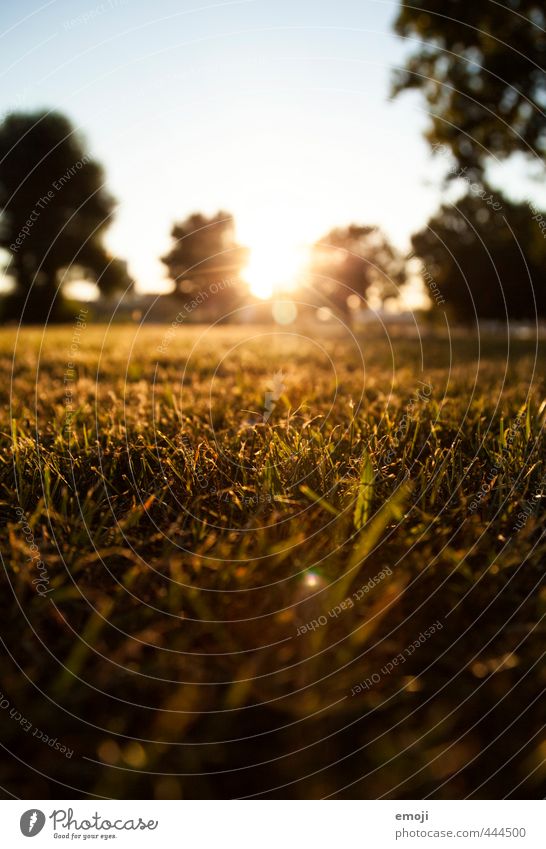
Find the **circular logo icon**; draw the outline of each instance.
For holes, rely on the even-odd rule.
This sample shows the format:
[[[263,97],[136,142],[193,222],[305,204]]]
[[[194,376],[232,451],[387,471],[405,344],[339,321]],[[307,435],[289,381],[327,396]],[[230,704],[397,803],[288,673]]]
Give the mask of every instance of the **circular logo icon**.
[[[43,812],[37,809],[30,809],[23,813],[20,819],[20,827],[22,834],[28,837],[36,836],[43,828],[45,824],[46,818]]]

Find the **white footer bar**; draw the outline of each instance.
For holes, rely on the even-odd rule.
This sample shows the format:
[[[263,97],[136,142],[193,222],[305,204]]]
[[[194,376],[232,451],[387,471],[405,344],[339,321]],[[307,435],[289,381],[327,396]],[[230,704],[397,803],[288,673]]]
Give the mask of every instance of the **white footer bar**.
[[[0,801],[1,845],[7,847],[30,846],[41,847],[73,845],[151,846],[167,849],[189,846],[204,849],[331,849],[341,846],[356,849],[392,847],[442,847],[452,849],[459,847],[541,849],[546,848],[545,801],[537,801],[288,801],[125,801],[11,801]],[[35,837],[36,844],[28,844]]]

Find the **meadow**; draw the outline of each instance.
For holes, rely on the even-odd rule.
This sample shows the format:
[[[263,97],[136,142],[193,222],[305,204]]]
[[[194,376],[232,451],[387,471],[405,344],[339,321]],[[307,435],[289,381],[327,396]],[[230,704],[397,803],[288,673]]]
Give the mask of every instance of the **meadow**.
[[[544,343],[460,333],[415,336],[371,330],[349,336],[318,327],[180,327],[166,339],[162,326],[95,326],[84,318],[72,327],[1,331],[2,402],[0,498],[2,568],[0,738],[4,748],[0,776],[5,793],[25,798],[463,798],[544,797],[546,788],[544,717],[545,558]]]

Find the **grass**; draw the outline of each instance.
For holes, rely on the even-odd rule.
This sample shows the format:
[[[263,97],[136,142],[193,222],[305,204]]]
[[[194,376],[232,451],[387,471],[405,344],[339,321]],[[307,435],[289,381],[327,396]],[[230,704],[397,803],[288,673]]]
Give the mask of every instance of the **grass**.
[[[164,328],[84,328],[5,330],[0,335],[3,405],[0,464],[3,569],[0,740],[5,748],[0,780],[5,793],[30,798],[93,796],[123,798],[288,797],[487,798],[545,796],[544,673],[544,474],[544,346],[520,340],[460,338],[386,339],[371,332],[357,342],[299,328],[183,328],[163,345]],[[43,734],[74,751],[71,758],[43,740]]]

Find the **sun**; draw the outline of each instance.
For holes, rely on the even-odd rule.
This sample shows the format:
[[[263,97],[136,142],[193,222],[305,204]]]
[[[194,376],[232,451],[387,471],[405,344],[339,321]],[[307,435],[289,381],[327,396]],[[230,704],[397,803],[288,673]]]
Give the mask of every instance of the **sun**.
[[[298,284],[298,279],[306,264],[308,253],[307,249],[301,245],[284,242],[281,244],[274,239],[265,240],[261,238],[248,240],[250,252],[249,260],[243,271],[243,277],[249,285],[252,294],[264,300],[271,298],[277,293],[282,292],[294,291]]]

